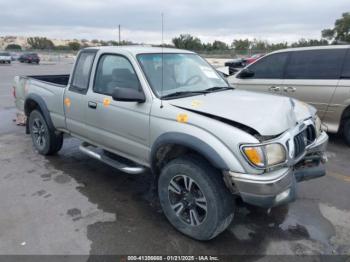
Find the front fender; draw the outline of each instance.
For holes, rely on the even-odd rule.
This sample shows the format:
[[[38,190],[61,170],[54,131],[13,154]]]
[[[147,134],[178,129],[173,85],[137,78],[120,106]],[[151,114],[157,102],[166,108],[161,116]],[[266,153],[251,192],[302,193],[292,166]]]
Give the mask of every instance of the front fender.
[[[229,170],[228,166],[219,154],[211,147],[203,141],[191,135],[174,132],[170,132],[164,134],[157,138],[152,147],[151,151],[152,167],[155,158],[157,150],[163,145],[168,144],[172,144],[181,145],[191,149],[197,152],[202,155],[211,162],[211,164],[217,168],[224,170]]]

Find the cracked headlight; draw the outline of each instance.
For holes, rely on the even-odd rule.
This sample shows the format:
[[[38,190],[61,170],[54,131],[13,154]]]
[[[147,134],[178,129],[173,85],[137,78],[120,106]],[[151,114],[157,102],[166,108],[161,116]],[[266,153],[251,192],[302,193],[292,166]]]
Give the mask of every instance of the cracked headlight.
[[[277,143],[273,143],[269,144],[256,146],[249,145],[245,146],[242,146],[242,151],[245,157],[250,163],[256,167],[261,168],[266,168],[282,163],[286,161],[286,153],[285,149],[281,144]]]

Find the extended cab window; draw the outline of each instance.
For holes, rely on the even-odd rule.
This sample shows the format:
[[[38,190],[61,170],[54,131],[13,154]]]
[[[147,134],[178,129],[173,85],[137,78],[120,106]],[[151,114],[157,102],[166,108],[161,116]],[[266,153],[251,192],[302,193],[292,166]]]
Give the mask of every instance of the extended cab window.
[[[254,76],[251,78],[262,79],[276,79],[283,78],[283,73],[285,64],[287,60],[288,54],[289,53],[277,53],[275,54],[269,55],[261,59],[255,63],[250,66],[249,69],[254,72]]]
[[[286,74],[285,78],[292,79],[338,79],[340,75],[341,68],[344,60],[346,49],[325,49],[321,50],[315,50],[299,51],[291,52],[290,59],[286,68]]]
[[[344,66],[343,68],[341,77],[344,78],[350,79],[350,48],[347,53],[347,55],[344,62]]]
[[[113,91],[117,88],[131,88],[136,90],[140,90],[140,84],[135,72],[131,64],[128,59],[122,56],[118,55],[103,55],[100,59],[98,64],[96,73],[95,77],[95,81],[93,90],[98,93],[109,95],[112,95]]]
[[[89,83],[89,81],[92,65],[94,60],[95,54],[94,52],[83,52],[79,55],[78,59],[74,73],[72,83],[72,85],[70,89],[81,92],[87,91]]]

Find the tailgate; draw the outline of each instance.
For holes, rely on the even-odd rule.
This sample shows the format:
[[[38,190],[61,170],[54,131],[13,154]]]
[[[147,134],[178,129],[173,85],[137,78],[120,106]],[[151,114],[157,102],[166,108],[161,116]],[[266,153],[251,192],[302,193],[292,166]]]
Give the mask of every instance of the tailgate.
[[[25,90],[27,84],[28,78],[19,76],[16,76],[14,79],[13,92],[14,90],[15,104],[16,108],[20,111],[24,111],[24,108]]]

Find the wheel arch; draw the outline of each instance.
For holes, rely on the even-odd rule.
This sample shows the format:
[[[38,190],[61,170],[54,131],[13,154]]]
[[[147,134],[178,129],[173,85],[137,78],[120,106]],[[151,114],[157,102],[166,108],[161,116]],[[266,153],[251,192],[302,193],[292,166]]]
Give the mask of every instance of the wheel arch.
[[[26,97],[24,105],[24,112],[27,117],[26,129],[26,133],[29,134],[29,127],[28,123],[30,114],[33,110],[39,110],[42,114],[48,126],[51,130],[55,130],[49,111],[45,102],[43,98],[36,94],[30,94]]]
[[[151,152],[151,168],[154,173],[158,176],[162,167],[171,160],[181,155],[188,153],[193,153],[197,154],[201,156],[208,161],[214,167],[221,170],[229,170],[229,168],[221,156],[209,145],[205,142],[198,138],[191,135],[180,133],[174,132],[170,132],[164,134],[157,138],[152,147]]]

